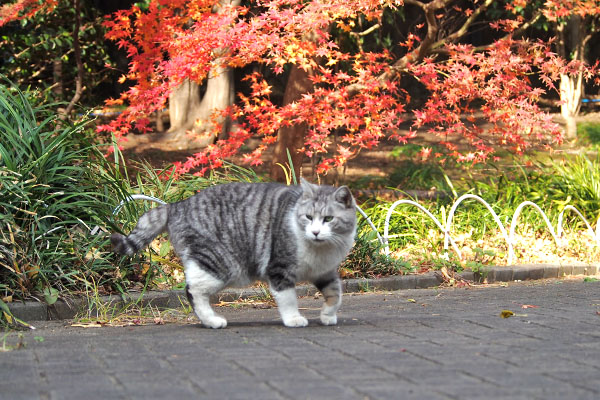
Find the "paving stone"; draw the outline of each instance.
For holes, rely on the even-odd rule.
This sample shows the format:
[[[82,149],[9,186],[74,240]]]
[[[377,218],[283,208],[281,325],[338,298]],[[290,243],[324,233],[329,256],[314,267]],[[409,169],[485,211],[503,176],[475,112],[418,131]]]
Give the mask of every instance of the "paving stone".
[[[573,269],[572,274],[575,275],[590,275],[592,271],[592,268],[588,266],[573,266]]]
[[[351,386],[326,379],[310,380],[298,379],[289,377],[287,380],[269,380],[269,385],[274,388],[286,398],[297,399],[352,399],[363,399],[365,396],[361,394],[362,390],[354,390]]]
[[[558,269],[558,277],[561,278],[571,275],[572,275],[573,270],[573,266],[569,265],[560,265]]]
[[[17,302],[9,304],[10,309],[13,315],[17,318],[27,321],[35,321],[44,320],[48,319],[48,313],[46,305],[41,303],[34,302],[30,302],[24,303]]]
[[[51,321],[38,324],[36,332],[22,332],[25,348],[0,354],[0,399],[152,399],[156,398],[299,399],[523,399],[600,399],[600,336],[596,312],[600,303],[600,282],[564,281],[509,283],[507,287],[414,289],[406,291],[344,295],[338,326],[328,327],[318,324],[318,315],[323,299],[303,298],[298,302],[311,323],[308,328],[290,329],[282,326],[276,309],[222,308],[218,310],[230,323],[226,330],[213,330],[187,324],[152,325],[136,327],[84,329],[71,327],[68,323]],[[512,309],[517,315],[503,320],[499,314],[502,309]],[[6,344],[17,343],[19,333],[7,333]],[[525,303],[539,308],[522,309]]]
[[[533,266],[528,266],[527,269],[529,273],[529,275],[527,279],[534,280],[543,279],[544,275],[544,268],[546,267],[539,265],[531,265]]]
[[[43,398],[43,396],[47,394],[42,387],[36,385],[26,384],[20,384],[13,382],[8,381],[0,383],[0,400],[25,400],[38,399]]]
[[[493,270],[494,274],[494,282],[509,282],[513,280],[513,272],[512,268],[499,267],[495,267]],[[491,282],[489,279],[487,280]]]
[[[545,265],[544,268],[543,279],[545,279],[558,278],[560,270],[559,266],[553,265]]]
[[[518,267],[513,269],[513,280],[516,281],[523,281],[528,279],[532,279],[530,277],[530,273],[529,268],[525,267]]]
[[[440,278],[436,275],[432,274],[428,274],[426,275],[418,275],[416,281],[415,287],[418,288],[429,288],[437,286],[441,284],[442,282],[441,278]]]

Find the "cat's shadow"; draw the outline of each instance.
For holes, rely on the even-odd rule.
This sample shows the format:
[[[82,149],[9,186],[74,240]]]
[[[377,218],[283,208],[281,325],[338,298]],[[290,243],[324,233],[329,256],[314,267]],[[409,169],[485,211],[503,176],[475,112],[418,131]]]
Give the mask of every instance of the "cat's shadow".
[[[224,329],[237,328],[249,328],[272,327],[278,327],[285,328],[280,320],[264,320],[260,321],[228,321],[227,328]],[[364,323],[356,319],[346,319],[340,320],[336,326],[328,326],[321,324],[318,319],[309,319],[309,326],[302,328],[288,328],[291,329],[301,329],[299,330],[314,328],[326,329],[339,328],[346,326],[364,325]],[[202,326],[200,322],[186,326],[195,329],[209,329]]]

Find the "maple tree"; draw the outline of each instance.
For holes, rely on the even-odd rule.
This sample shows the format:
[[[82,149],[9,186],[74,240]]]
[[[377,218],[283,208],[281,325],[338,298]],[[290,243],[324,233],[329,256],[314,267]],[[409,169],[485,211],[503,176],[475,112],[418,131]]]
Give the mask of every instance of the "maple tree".
[[[116,119],[98,129],[121,137],[132,130],[148,131],[151,113],[164,108],[170,94],[186,80],[201,83],[219,68],[251,71],[242,79],[248,90],[239,91],[235,104],[224,109],[215,109],[210,119],[214,131],[211,135],[222,138],[176,165],[178,172],[203,173],[210,168],[220,167],[224,159],[240,152],[250,138],[260,138],[259,146],[243,155],[249,164],[259,164],[264,150],[277,141],[278,132],[290,127],[300,127],[302,147],[287,150],[318,158],[317,173],[324,173],[331,168],[342,165],[363,149],[372,148],[385,138],[404,143],[426,132],[437,136],[444,151],[423,148],[420,157],[451,158],[466,162],[483,162],[494,156],[496,148],[507,147],[520,154],[536,143],[560,143],[563,131],[537,103],[543,94],[557,90],[556,83],[563,75],[594,78],[597,71],[580,60],[567,60],[553,51],[554,41],[527,38],[524,33],[540,20],[559,21],[574,15],[599,15],[598,2],[587,0],[552,1],[432,0],[358,0],[324,1],[278,0],[248,1],[239,6],[232,6],[216,0],[155,0],[144,9],[137,6],[117,12],[105,22],[109,37],[127,52],[131,60],[129,72],[121,78],[136,83],[119,98],[108,101],[106,105],[127,105],[126,110]],[[303,71],[304,89],[288,102],[282,102],[273,95],[273,77],[289,75],[291,70]],[[384,29],[388,15],[395,15],[394,23],[411,18],[394,38],[399,40],[388,44],[380,34],[377,41],[371,37]],[[405,85],[407,78],[416,81],[425,90],[426,98],[417,103]],[[468,43],[471,34],[483,26],[490,27],[485,43],[477,46]],[[462,152],[452,142],[457,137],[465,138],[472,147]],[[234,122],[226,136],[220,136],[224,117]],[[489,127],[484,131],[476,118],[483,118]],[[410,126],[408,130],[397,129],[403,121]]]
[[[18,0],[12,3],[7,3],[0,6],[0,26],[2,26],[8,22],[20,20],[29,18],[41,11],[45,11],[48,12],[53,10],[57,5],[59,0],[48,0],[44,1],[34,0]]]

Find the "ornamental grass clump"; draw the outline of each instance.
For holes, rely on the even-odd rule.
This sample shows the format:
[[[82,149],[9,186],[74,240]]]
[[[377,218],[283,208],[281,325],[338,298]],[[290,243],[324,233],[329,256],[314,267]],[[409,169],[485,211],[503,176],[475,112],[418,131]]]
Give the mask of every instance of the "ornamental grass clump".
[[[12,300],[32,298],[52,304],[59,296],[85,288],[93,280],[101,285],[114,286],[131,274],[127,267],[108,252],[106,231],[110,230],[112,209],[126,194],[126,188],[100,150],[94,145],[86,131],[87,119],[73,124],[58,119],[49,106],[34,106],[33,95],[0,83],[0,297],[5,303]]]

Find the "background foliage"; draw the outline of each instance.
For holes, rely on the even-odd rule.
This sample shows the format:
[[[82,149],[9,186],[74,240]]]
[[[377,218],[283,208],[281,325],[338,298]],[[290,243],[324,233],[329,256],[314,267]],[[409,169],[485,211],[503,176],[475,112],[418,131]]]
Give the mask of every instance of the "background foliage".
[[[73,37],[75,10],[71,0],[60,0],[47,12],[38,12],[28,18],[9,22],[0,26],[0,73],[23,89],[30,87],[35,89],[35,93],[44,97],[49,102],[68,101],[73,97],[75,89],[76,65],[74,57]],[[102,25],[103,11],[95,6],[93,2],[83,1],[81,12],[82,24],[79,34],[84,71],[85,87],[80,103],[89,107],[96,107],[105,97],[113,96],[124,87],[117,83],[117,78],[124,71],[117,71],[119,67],[126,68],[127,62],[104,37],[106,30]]]

